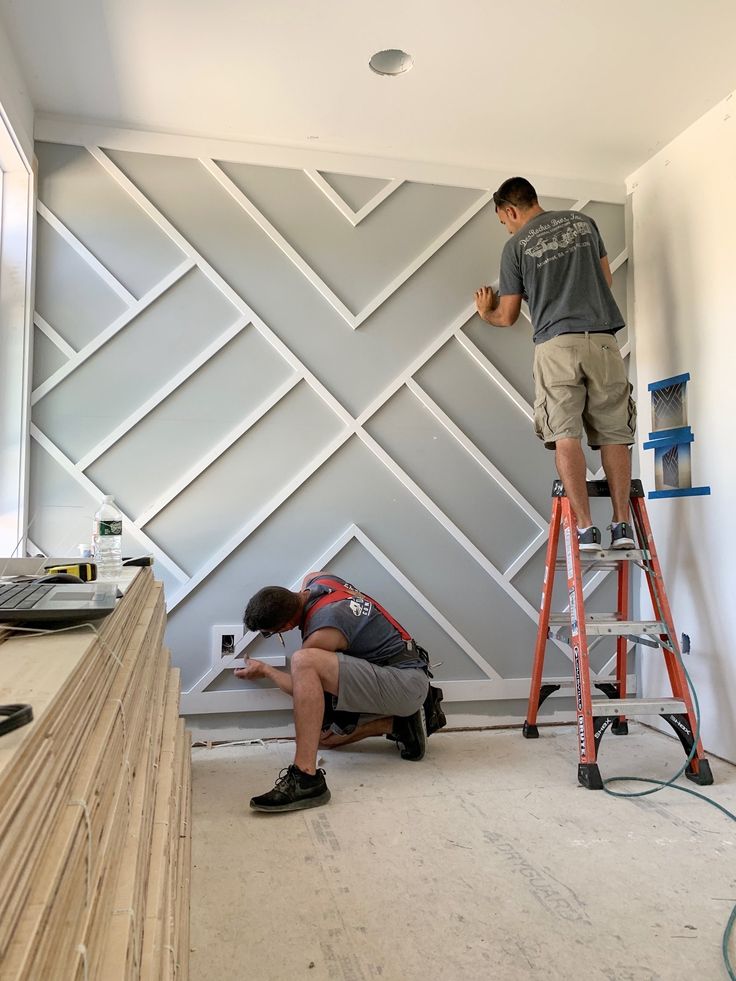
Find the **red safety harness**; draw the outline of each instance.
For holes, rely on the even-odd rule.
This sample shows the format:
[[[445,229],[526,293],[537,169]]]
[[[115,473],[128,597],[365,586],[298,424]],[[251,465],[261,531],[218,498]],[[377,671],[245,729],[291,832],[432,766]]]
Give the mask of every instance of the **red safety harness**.
[[[302,621],[301,626],[302,635],[306,637],[308,623],[313,614],[324,607],[333,603],[348,600],[366,601],[372,604],[378,612],[382,614],[399,633],[409,649],[414,648],[414,642],[411,636],[382,606],[369,596],[331,576],[319,576],[311,580],[308,585],[320,584],[328,587],[330,592],[318,598],[308,609]]]

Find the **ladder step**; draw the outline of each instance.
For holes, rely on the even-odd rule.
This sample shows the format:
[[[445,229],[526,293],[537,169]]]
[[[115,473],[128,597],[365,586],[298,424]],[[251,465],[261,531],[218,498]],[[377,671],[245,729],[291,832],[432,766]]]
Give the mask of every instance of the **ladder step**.
[[[586,616],[586,635],[609,635],[618,636],[635,635],[639,634],[660,636],[658,635],[667,634],[666,624],[661,621],[626,621],[618,619],[615,614],[595,614]],[[549,626],[570,626],[569,613],[550,613]]]
[[[591,705],[593,716],[600,716],[623,715],[630,716],[682,714],[686,712],[686,704],[680,699],[671,697],[653,698],[641,698],[633,696],[621,699],[615,698],[591,699]]]
[[[622,561],[639,562],[650,560],[650,554],[647,550],[633,549],[629,550],[602,549],[594,551],[579,551],[581,564],[586,567],[593,564],[598,568],[600,563],[606,563],[606,567],[615,568],[617,563]],[[566,563],[564,557],[556,560],[556,569],[566,569]]]

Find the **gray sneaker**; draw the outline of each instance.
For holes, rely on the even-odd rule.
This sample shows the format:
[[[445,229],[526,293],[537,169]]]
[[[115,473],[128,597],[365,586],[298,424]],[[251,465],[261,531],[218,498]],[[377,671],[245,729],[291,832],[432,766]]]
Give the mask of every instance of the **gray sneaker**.
[[[611,534],[611,549],[632,549],[636,548],[633,529],[627,522],[612,523],[609,527]]]
[[[580,551],[597,551],[602,548],[601,541],[601,534],[599,529],[594,525],[582,530],[578,529],[578,545]]]

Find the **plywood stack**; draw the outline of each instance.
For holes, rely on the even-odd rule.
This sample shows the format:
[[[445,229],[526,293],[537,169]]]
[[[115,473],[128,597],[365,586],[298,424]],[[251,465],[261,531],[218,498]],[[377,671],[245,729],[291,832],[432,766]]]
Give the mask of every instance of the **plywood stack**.
[[[116,611],[95,629],[85,628],[43,636],[7,637],[0,641],[0,703],[31,703],[35,722],[0,739],[0,981],[118,981],[187,978],[190,862],[190,788],[189,739],[178,716],[179,678],[163,645],[165,614],[162,589],[147,568],[136,573]]]

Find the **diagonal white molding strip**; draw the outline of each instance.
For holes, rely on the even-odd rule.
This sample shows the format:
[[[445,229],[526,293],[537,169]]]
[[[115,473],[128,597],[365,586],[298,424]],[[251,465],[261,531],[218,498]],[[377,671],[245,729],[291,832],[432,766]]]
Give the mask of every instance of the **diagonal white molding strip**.
[[[354,315],[345,304],[296,251],[283,236],[213,160],[199,160],[202,165],[234,200],[269,237],[351,328],[356,329],[415,272],[491,200],[491,192],[484,193],[454,222],[446,229],[362,310]]]
[[[610,263],[610,268],[612,273],[613,273],[628,260],[628,248],[624,248]]]
[[[406,281],[458,232],[492,199],[489,191],[480,197],[453,223],[418,256],[355,317],[355,327],[359,326]]]
[[[421,352],[410,364],[400,371],[386,387],[357,417],[357,423],[362,426],[411,378],[454,336],[458,333],[473,315],[475,311],[474,305],[467,307],[443,330]]]
[[[60,334],[36,311],[34,314],[34,322],[36,326],[67,358],[71,358],[75,356],[76,352]]]
[[[488,374],[524,415],[533,423],[534,419],[533,410],[526,400],[497,369],[486,356],[464,332],[460,331],[457,335],[457,340],[466,351],[476,362],[483,371]]]
[[[353,526],[355,538],[386,570],[412,597],[441,628],[476,664],[487,678],[494,680],[500,680],[501,676],[477,650],[408,578],[380,549],[358,526]]]
[[[284,237],[265,217],[213,160],[200,160],[201,164],[239,206],[266,234],[316,290],[336,311],[349,326],[356,328],[355,316],[337,295],[303,259]]]
[[[415,380],[410,379],[405,383],[408,389],[475,461],[497,484],[540,530],[546,533],[549,527],[548,523],[503,474],[479,449]]]
[[[43,449],[97,502],[102,503],[104,495],[101,490],[72,463],[68,458],[35,424],[31,423],[30,434]],[[158,545],[136,526],[132,520],[120,509],[124,519],[124,527],[171,572],[173,576],[181,582],[186,582],[189,577]]]
[[[282,487],[274,497],[250,519],[219,549],[207,561],[182,587],[168,602],[167,607],[169,611],[173,610],[202,582],[272,514],[322,466],[352,435],[353,429],[345,429],[329,442],[326,447]]]
[[[309,178],[351,225],[355,227],[398,189],[405,181],[396,179],[392,180],[378,192],[357,212],[350,206],[326,180],[318,170],[304,170],[305,175]]]
[[[136,297],[122,284],[118,280],[76,236],[39,200],[37,204],[37,212],[91,268],[105,283],[109,288],[129,306],[136,302]]]
[[[531,542],[509,566],[505,571],[504,575],[507,579],[512,580],[542,546],[546,544],[548,539],[548,531],[544,530]]]
[[[155,393],[77,462],[77,467],[84,472],[88,467],[159,405],[244,329],[250,323],[246,318],[241,317],[223,332]]]
[[[149,291],[75,354],[32,393],[31,404],[34,405],[39,401],[126,326],[188,272],[193,268],[193,262],[187,260],[173,270]]]
[[[295,373],[278,386],[251,412],[235,427],[180,477],[158,496],[155,502],[145,509],[134,522],[136,527],[142,528],[167,506],[236,442],[302,380],[302,374]]]

